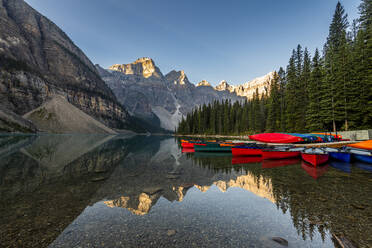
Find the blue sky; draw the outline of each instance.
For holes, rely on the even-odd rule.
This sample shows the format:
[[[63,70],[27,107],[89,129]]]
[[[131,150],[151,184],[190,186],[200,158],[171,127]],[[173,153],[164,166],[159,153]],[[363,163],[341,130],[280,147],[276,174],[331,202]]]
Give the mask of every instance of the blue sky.
[[[75,44],[79,46],[93,62],[106,68],[113,64],[129,63],[140,57],[151,57],[164,74],[172,70],[184,70],[191,82],[196,83],[204,79],[215,85],[224,79],[233,84],[240,84],[279,68],[286,66],[292,49],[299,44],[308,47],[312,55],[316,47],[321,49],[325,41],[337,0],[234,0],[230,1],[216,0],[189,0],[185,1],[165,0],[64,0],[26,0],[30,5],[53,21],[68,34]],[[345,0],[341,1],[349,16],[349,21],[358,17],[359,0]]]

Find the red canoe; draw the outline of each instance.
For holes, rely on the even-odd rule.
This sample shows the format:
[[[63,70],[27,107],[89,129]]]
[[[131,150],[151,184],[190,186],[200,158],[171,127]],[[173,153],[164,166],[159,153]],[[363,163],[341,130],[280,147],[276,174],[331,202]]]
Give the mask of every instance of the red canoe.
[[[301,152],[297,151],[267,151],[263,150],[262,153],[263,159],[279,159],[288,158],[292,158],[300,156]]]
[[[329,158],[329,154],[323,154],[305,153],[301,153],[301,156],[303,160],[311,164],[316,167],[317,166],[323,164],[327,162]]]
[[[194,153],[195,152],[194,148],[183,148],[182,151],[182,153]]]
[[[204,146],[207,144],[198,143],[186,142],[182,142],[181,145],[182,148],[194,148],[194,144],[200,145],[204,145]]]
[[[256,148],[245,148],[237,147],[233,147],[231,148],[232,152],[232,155],[235,156],[261,156],[262,154],[262,149]]]
[[[302,138],[287,134],[279,133],[261,133],[263,134],[258,134],[249,136],[250,139],[262,142],[273,143],[291,143],[302,142],[304,141]]]
[[[233,157],[232,159],[232,163],[233,165],[240,164],[241,164],[258,163],[262,161],[262,157],[260,156],[252,156],[248,157]]]

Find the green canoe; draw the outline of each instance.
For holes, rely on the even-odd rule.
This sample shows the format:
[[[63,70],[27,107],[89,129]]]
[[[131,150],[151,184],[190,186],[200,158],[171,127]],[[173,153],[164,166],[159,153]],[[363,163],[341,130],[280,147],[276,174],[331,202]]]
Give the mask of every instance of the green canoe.
[[[231,147],[225,146],[221,146],[217,143],[208,143],[205,145],[196,145],[195,143],[194,148],[195,152],[231,152]]]

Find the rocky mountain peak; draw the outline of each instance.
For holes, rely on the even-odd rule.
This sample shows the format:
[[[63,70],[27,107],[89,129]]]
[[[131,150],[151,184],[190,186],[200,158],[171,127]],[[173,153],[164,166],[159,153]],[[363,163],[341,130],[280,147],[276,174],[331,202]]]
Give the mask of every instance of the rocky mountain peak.
[[[225,90],[232,92],[234,91],[234,87],[228,84],[226,80],[222,80],[214,89],[218,91],[227,91]]]
[[[205,80],[203,80],[196,85],[198,87],[203,86],[212,87],[210,83],[207,81]]]
[[[188,79],[184,71],[183,70],[179,71],[178,71],[173,70],[166,75],[165,74],[166,81],[172,84],[177,85],[187,85],[191,84]]]
[[[147,57],[143,57],[138,59],[132,63],[128,64],[116,64],[108,68],[110,69],[108,70],[117,71],[127,75],[131,75],[140,76],[145,78],[154,77],[158,78],[162,78],[163,76],[159,68],[157,67],[152,59]]]
[[[276,72],[274,71],[273,71],[261,77],[256,78],[241,85],[237,86],[234,87],[234,89],[235,93],[239,96],[247,97],[248,99],[252,99],[254,94],[255,94],[257,89],[259,95],[260,94],[265,93],[268,91],[273,79]]]

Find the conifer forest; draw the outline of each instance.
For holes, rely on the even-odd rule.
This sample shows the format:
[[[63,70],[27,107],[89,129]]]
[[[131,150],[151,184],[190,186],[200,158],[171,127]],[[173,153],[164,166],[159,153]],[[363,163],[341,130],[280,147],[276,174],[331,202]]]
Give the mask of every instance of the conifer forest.
[[[242,102],[218,101],[198,107],[179,123],[176,133],[181,134],[247,134],[259,132],[294,132],[333,131],[364,129],[372,128],[372,0],[362,0],[359,6],[359,19],[349,22],[347,14],[340,2],[337,3],[329,29],[329,34],[322,49],[316,49],[312,55],[306,47],[299,45],[293,50],[286,68],[280,67],[275,74],[270,86],[263,94],[254,94],[253,98]]]

